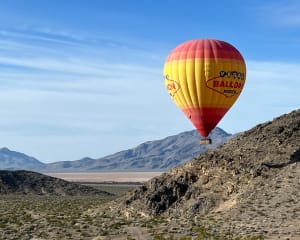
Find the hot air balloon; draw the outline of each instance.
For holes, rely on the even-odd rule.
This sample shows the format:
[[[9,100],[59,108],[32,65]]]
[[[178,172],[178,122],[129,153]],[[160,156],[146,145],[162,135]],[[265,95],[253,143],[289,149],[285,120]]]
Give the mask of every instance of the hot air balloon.
[[[169,55],[166,60],[164,67],[164,78],[166,89],[175,103],[193,124],[203,138],[200,141],[201,144],[210,144],[212,140],[208,138],[209,133],[215,128],[218,123],[238,98],[245,84],[246,76],[246,67],[244,59],[238,50],[230,44],[223,41],[211,39],[199,39],[185,42],[177,46]]]

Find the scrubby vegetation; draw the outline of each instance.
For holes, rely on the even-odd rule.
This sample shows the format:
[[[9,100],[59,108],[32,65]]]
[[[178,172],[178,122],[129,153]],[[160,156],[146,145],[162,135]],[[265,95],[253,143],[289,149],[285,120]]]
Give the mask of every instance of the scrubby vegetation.
[[[0,239],[17,239],[21,240],[30,239],[120,239],[142,239],[138,237],[143,235],[143,239],[178,239],[182,240],[193,239],[210,239],[214,240],[225,239],[262,239],[260,238],[231,238],[224,236],[218,236],[211,234],[204,228],[200,226],[196,226],[194,222],[185,220],[180,223],[180,220],[158,217],[129,219],[115,216],[111,214],[105,206],[110,200],[97,197],[85,197],[72,196],[64,197],[60,196],[16,195],[3,195],[0,200]],[[117,192],[116,187],[113,192]]]

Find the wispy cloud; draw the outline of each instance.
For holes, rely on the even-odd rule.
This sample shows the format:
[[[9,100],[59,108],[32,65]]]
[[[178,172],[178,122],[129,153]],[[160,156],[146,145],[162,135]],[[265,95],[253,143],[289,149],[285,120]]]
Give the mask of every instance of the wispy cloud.
[[[118,129],[119,134],[125,133],[129,125],[134,125],[136,129],[148,129],[142,121],[138,121],[136,116],[140,115],[140,110],[150,109],[144,112],[142,116],[154,121],[155,104],[150,105],[155,96],[158,101],[157,91],[161,86],[161,69],[147,64],[146,55],[154,55],[143,51],[138,51],[123,47],[119,48],[114,45],[111,49],[101,46],[90,46],[88,42],[81,41],[79,45],[72,43],[66,47],[67,41],[62,42],[53,40],[58,34],[46,37],[56,44],[63,44],[60,51],[53,52],[51,46],[40,43],[46,40],[35,35],[20,33],[5,33],[7,39],[3,40],[8,48],[0,49],[2,53],[0,57],[0,93],[0,106],[2,110],[0,123],[3,135],[29,135],[33,136],[50,135],[104,135],[112,134]],[[27,39],[33,39],[39,43],[32,43]],[[121,51],[123,59],[118,58]],[[140,59],[145,57],[145,61],[141,62]]]
[[[147,65],[147,60],[152,53],[133,50],[122,47],[119,48],[115,46],[111,48],[100,46],[90,46],[90,42],[85,42],[81,41],[79,45],[73,45],[73,41],[66,41],[72,43],[67,46],[51,46],[43,44],[44,38],[41,39],[35,35],[22,33],[12,34],[5,32],[4,36],[11,36],[8,39],[0,40],[0,45],[4,46],[0,51],[0,66],[2,70],[0,74],[0,81],[9,82],[13,84],[21,83],[23,87],[27,82],[32,88],[32,81],[40,88],[43,84],[46,88],[51,85],[63,86],[62,82],[68,82],[68,88],[64,88],[67,91],[73,88],[70,85],[71,81],[75,86],[83,87],[81,83],[87,83],[91,84],[90,90],[95,89],[93,84],[101,82],[102,87],[115,84],[120,85],[125,85],[124,78],[129,79],[133,75],[141,81],[149,75],[154,74],[157,70],[153,67]],[[24,41],[24,34],[26,39],[29,38],[37,39],[42,42],[35,43]],[[46,38],[54,40],[58,34]],[[142,55],[144,55],[144,62],[140,61]],[[17,38],[10,38],[15,36],[16,34]],[[105,79],[110,81],[103,81]]]
[[[260,8],[261,17],[265,20],[266,19],[273,24],[277,26],[286,27],[300,27],[300,14],[299,16],[300,8],[300,2],[296,0],[290,0],[286,1],[279,1],[271,2],[270,4],[266,5],[267,4],[262,4]]]

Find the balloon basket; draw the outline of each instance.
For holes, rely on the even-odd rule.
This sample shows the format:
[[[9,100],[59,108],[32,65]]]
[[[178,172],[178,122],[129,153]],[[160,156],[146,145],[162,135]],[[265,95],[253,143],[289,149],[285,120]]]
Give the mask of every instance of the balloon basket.
[[[207,145],[212,143],[212,140],[209,138],[202,138],[204,139],[200,139],[200,144],[203,145]]]

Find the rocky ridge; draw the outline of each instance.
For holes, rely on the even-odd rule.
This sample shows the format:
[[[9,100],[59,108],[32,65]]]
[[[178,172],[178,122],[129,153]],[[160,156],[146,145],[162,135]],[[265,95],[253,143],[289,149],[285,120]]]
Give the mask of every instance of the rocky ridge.
[[[300,235],[300,184],[300,109],[276,118],[272,121],[261,124],[231,139],[223,145],[203,153],[198,157],[182,166],[176,167],[158,177],[151,180],[141,187],[130,193],[118,202],[118,211],[128,217],[137,216],[149,216],[158,215],[175,218],[195,219],[196,224],[208,226],[212,232],[231,232],[235,234],[264,234],[268,236],[286,234]]]
[[[90,187],[70,182],[38,173],[34,172],[21,170],[17,171],[10,171],[0,170],[0,194],[11,194],[26,195],[30,194],[37,195],[45,195],[68,196],[113,196],[110,193],[103,191]]]

